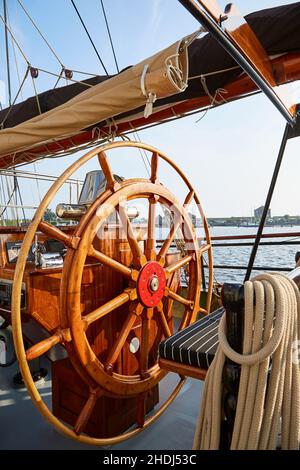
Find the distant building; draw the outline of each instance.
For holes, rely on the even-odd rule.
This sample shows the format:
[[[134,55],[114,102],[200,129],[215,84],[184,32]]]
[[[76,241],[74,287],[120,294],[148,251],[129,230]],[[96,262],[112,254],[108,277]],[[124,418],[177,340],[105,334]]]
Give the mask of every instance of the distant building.
[[[254,210],[254,215],[255,219],[256,219],[260,220],[262,216],[264,210],[264,206],[260,206],[259,208],[255,209]],[[271,209],[268,209],[267,215],[267,219],[271,218]]]

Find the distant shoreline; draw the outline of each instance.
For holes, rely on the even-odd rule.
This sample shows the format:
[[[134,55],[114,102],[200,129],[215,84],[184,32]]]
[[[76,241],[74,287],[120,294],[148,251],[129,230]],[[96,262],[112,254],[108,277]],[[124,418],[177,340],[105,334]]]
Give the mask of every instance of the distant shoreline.
[[[239,227],[246,228],[258,228],[259,226],[259,224],[247,225],[249,224],[214,224],[209,223],[209,227],[236,227],[241,228]],[[286,224],[265,224],[265,227],[289,227],[300,226],[300,223],[292,224],[288,223]],[[203,226],[201,226],[196,227],[199,228]]]

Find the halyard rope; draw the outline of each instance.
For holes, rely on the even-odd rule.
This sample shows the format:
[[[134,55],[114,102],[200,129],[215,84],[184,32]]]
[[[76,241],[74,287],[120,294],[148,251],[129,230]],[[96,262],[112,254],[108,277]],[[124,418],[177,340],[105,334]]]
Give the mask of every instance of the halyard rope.
[[[241,372],[235,420],[231,444],[231,449],[275,449],[278,435],[281,431],[281,449],[298,449],[300,434],[300,376],[299,369],[300,311],[300,294],[296,284],[283,275],[264,273],[245,283],[245,312],[243,354],[239,354],[229,346],[226,336],[226,320],[224,315],[219,326],[219,346],[215,357],[207,374],[199,418],[195,435],[194,449],[219,449],[222,394],[222,373],[226,356],[241,366]]]

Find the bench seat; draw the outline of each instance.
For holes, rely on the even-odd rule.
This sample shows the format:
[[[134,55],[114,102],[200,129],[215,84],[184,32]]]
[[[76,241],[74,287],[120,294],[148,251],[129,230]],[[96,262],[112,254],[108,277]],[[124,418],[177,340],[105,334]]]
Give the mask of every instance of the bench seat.
[[[225,309],[222,307],[207,316],[202,318],[186,328],[174,334],[160,343],[159,350],[160,364],[162,368],[201,379],[205,378],[206,372],[214,357],[218,346],[218,326]]]

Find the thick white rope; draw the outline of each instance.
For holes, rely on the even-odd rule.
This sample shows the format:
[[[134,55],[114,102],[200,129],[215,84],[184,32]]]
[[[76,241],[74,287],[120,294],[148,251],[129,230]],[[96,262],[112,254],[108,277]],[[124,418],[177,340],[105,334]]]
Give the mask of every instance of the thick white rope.
[[[254,279],[245,283],[245,308],[243,354],[239,354],[229,346],[226,335],[226,316],[222,317],[219,327],[219,345],[215,358],[208,371],[194,441],[194,449],[218,449],[220,442],[220,428],[222,416],[222,372],[226,357],[241,365],[240,380],[235,420],[231,444],[231,449],[236,450],[275,449],[278,436],[281,432],[281,449],[298,449],[300,437],[300,373],[299,362],[300,328],[300,296],[298,288],[295,283],[283,275],[266,273],[255,277]]]

